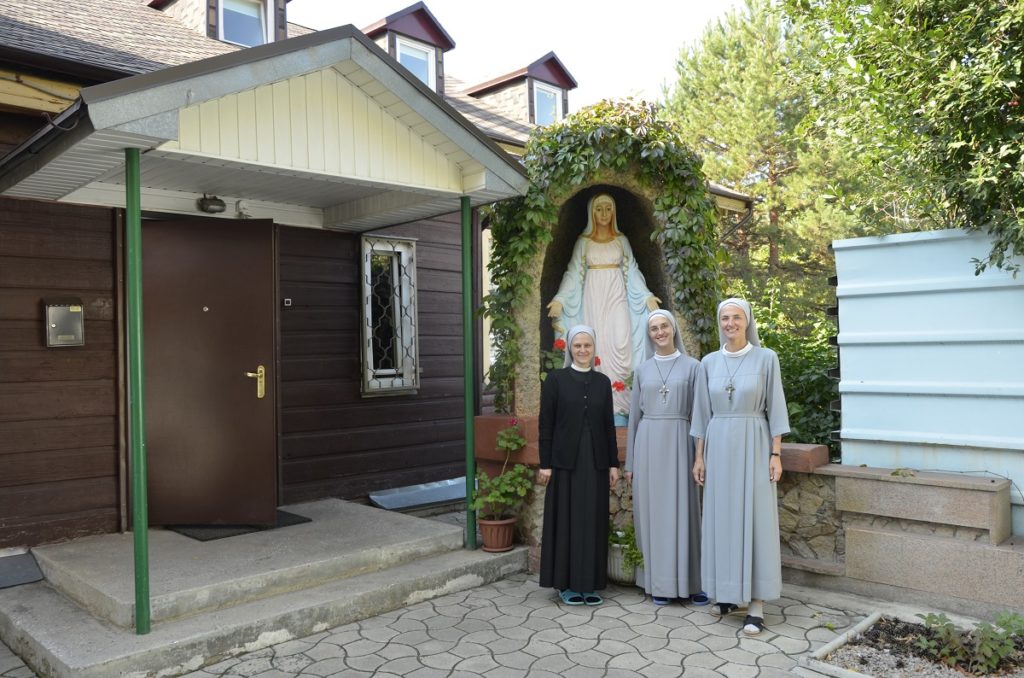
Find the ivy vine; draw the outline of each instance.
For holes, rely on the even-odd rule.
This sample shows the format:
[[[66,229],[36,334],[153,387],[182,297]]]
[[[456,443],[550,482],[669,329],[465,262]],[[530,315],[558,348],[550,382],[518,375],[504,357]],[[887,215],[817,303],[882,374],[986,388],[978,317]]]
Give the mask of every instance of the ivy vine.
[[[705,349],[713,346],[716,338],[714,316],[720,285],[715,203],[707,191],[700,157],[684,144],[673,123],[661,117],[658,105],[628,99],[602,102],[582,110],[553,125],[535,129],[527,145],[523,161],[532,182],[526,196],[491,205],[486,216],[491,225],[493,240],[491,263],[492,292],[484,298],[484,313],[489,317],[497,354],[488,379],[497,390],[495,407],[504,412],[511,408],[515,369],[522,361],[521,334],[514,312],[525,303],[537,282],[529,272],[536,256],[550,240],[563,201],[584,187],[621,175],[629,175],[653,195],[654,239],[664,255],[664,269],[672,291],[672,307],[683,316]]]

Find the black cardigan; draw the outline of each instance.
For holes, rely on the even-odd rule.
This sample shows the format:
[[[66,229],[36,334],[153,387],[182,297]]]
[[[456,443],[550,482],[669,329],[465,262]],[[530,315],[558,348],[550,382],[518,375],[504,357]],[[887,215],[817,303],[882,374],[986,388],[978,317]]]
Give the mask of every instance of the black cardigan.
[[[618,465],[618,452],[614,425],[611,384],[607,375],[591,370],[589,387],[579,383],[571,373],[572,367],[566,367],[548,373],[542,385],[541,403],[539,419],[539,452],[541,469],[573,469],[583,425],[589,425],[596,464],[601,471]]]

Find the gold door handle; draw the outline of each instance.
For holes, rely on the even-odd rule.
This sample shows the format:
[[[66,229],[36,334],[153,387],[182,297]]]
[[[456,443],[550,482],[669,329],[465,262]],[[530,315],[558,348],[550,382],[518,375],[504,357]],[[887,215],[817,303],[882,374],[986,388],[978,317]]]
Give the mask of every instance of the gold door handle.
[[[257,398],[262,400],[265,396],[265,382],[266,370],[263,365],[258,365],[256,372],[246,372],[244,373],[246,377],[255,378],[257,381]]]

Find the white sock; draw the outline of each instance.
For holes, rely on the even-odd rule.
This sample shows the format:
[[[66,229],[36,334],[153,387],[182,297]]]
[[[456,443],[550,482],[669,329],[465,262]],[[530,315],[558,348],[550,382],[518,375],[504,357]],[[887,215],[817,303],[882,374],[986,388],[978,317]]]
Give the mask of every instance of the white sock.
[[[759,599],[755,599],[750,601],[748,608],[747,615],[752,616],[764,618],[763,607],[763,601]]]

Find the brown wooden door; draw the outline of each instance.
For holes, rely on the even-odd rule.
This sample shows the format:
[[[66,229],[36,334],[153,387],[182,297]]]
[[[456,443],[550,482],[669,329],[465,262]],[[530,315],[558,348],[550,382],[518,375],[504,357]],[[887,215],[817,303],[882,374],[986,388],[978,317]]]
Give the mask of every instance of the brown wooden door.
[[[143,300],[146,425],[150,524],[272,524],[276,516],[277,478],[274,336],[274,253],[272,221],[145,221],[143,227]],[[258,398],[257,379],[245,375],[263,365],[265,396]]]

